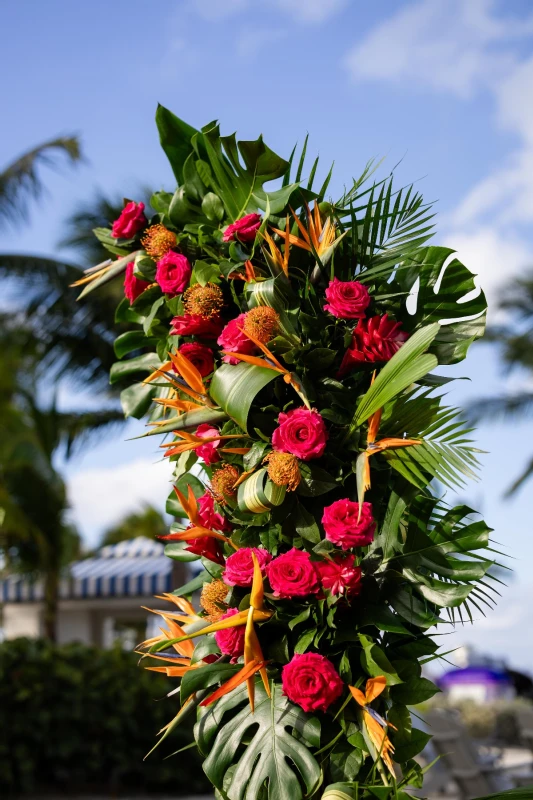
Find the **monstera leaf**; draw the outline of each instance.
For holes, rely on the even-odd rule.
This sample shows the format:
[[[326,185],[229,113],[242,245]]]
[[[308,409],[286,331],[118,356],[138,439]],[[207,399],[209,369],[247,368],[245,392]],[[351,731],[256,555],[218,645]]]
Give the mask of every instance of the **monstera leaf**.
[[[471,343],[483,335],[485,329],[487,304],[484,293],[480,290],[476,292],[475,276],[456,258],[450,259],[454,251],[448,248],[434,246],[420,249],[408,262],[409,266],[398,270],[397,280],[404,291],[416,293],[416,310],[413,316],[406,312],[405,316],[411,329],[414,323],[421,326],[436,322],[443,323],[430,351],[436,355],[440,364],[456,363],[464,359]],[[467,297],[471,293],[476,296]]]
[[[256,684],[255,710],[252,714],[247,698],[247,691],[245,686],[223,697],[200,719],[195,728],[195,735],[200,751],[209,754],[203,765],[206,775],[219,790],[223,789],[229,800],[255,800],[263,796],[262,789],[266,784],[268,800],[301,800],[304,795],[310,794],[320,779],[321,769],[308,747],[318,747],[320,740],[320,723],[286,700],[277,684],[272,686],[272,698],[268,698],[262,685]],[[242,709],[234,717],[229,714],[242,705]],[[242,753],[242,744],[247,745]]]
[[[270,213],[278,214],[286,207],[292,194],[298,189],[299,183],[288,184],[273,192],[266,192],[263,184],[284,176],[289,169],[289,162],[274,153],[263,141],[262,136],[253,141],[237,141],[235,135],[221,136],[218,124],[212,123],[197,131],[160,105],[156,114],[161,143],[179,183],[185,190],[175,199],[183,206],[187,195],[191,198],[203,193],[202,186],[214,192],[224,205],[228,216],[232,221],[259,208],[269,209]]]

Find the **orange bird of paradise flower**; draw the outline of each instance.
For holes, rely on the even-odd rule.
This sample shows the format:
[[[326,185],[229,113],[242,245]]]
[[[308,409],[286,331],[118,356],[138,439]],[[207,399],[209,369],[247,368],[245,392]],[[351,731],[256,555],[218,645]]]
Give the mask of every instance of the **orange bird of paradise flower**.
[[[162,617],[168,628],[160,628],[161,634],[146,640],[137,646],[136,651],[144,657],[148,655],[145,650],[160,644],[163,648],[172,647],[179,656],[150,654],[150,657],[169,662],[173,666],[158,666],[146,667],[151,671],[161,672],[170,677],[182,677],[189,671],[202,666],[203,662],[192,664],[190,662],[194,649],[191,641],[176,641],[186,634],[178,622],[190,624],[201,620],[190,603],[185,599],[168,593],[156,598],[172,602],[178,607],[182,613],[145,608],[145,609]]]
[[[365,692],[350,685],[349,689],[353,697],[362,709],[363,719],[363,724],[370,740],[377,752],[377,757],[381,757],[394,778],[395,776],[394,769],[391,758],[394,748],[386,732],[387,727],[396,728],[381,717],[374,709],[370,708],[370,703],[383,692],[387,685],[386,678],[383,676],[367,679]]]
[[[417,445],[421,444],[421,440],[414,439],[386,437],[376,442],[382,415],[383,409],[379,409],[368,419],[367,447],[358,457],[356,463],[357,488],[359,507],[359,516],[360,518],[365,492],[371,487],[370,468],[369,460],[371,456],[389,449],[394,449]]]
[[[186,394],[195,401],[196,407],[207,406],[212,407],[213,405],[208,396],[206,388],[199,370],[180,352],[169,353],[169,360],[160,366],[142,382],[146,384],[151,383],[159,377],[164,376],[169,384],[177,391]],[[174,400],[170,402],[159,398],[157,402],[184,410],[194,410],[188,406],[181,408],[178,402]],[[182,382],[175,381],[166,374],[173,369],[181,378]]]
[[[255,705],[255,673],[260,673],[266,693],[270,698],[270,689],[268,676],[266,670],[266,664],[255,628],[255,623],[267,621],[274,612],[264,609],[264,592],[263,579],[259,563],[256,556],[252,554],[254,569],[249,608],[234,615],[209,625],[176,640],[176,645],[195,637],[234,627],[245,625],[244,665],[242,669],[231,678],[210,696],[203,701],[201,705],[208,705],[229,692],[245,681],[247,682],[249,701],[253,713]],[[152,645],[151,652],[155,652],[174,644],[174,639]]]
[[[174,431],[174,435],[182,439],[182,441],[170,445],[166,443],[160,446],[166,448],[165,457],[173,456],[188,451],[192,450],[204,444],[216,441],[247,438],[245,434],[229,434],[225,435],[219,434],[208,437],[201,437],[194,434],[183,431]],[[247,454],[251,448],[247,447],[239,448],[228,447],[226,448],[220,448],[221,452],[226,452],[240,454]]]
[[[323,224],[319,207],[316,201],[312,212],[307,203],[305,204],[307,219],[307,229],[291,207],[292,214],[301,234],[301,238],[293,234],[289,233],[288,218],[285,231],[273,227],[274,232],[285,240],[285,254],[287,253],[288,245],[290,244],[305,250],[321,258],[334,243],[336,236],[336,228],[335,224],[328,216]]]
[[[183,531],[168,534],[158,538],[168,541],[188,541],[203,536],[208,536],[224,542],[232,546],[236,550],[240,548],[228,537],[223,534],[205,527],[201,523],[199,516],[198,503],[190,484],[188,486],[188,495],[187,499],[178,488],[174,486],[174,490],[182,507],[192,526]]]

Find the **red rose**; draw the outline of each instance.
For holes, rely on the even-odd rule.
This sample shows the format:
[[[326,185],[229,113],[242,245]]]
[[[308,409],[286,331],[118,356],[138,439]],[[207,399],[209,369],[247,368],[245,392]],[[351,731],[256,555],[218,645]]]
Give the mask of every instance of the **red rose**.
[[[320,581],[323,588],[330,590],[333,595],[344,594],[347,596],[353,596],[359,594],[361,587],[361,568],[355,565],[355,556],[351,554],[344,556],[338,555],[325,561],[317,562],[315,566],[318,572]]]
[[[220,439],[216,439],[215,441],[208,442],[204,445],[201,445],[194,448],[195,452],[204,462],[208,466],[218,462],[222,459],[217,451],[217,449],[220,444]],[[219,430],[208,423],[201,423],[195,432],[198,437],[203,438],[209,438],[220,435]]]
[[[222,654],[231,656],[236,658],[244,654],[245,634],[245,623],[236,627],[219,630],[215,632],[214,637],[219,648]],[[231,608],[220,617],[219,621],[233,616],[239,612],[237,608]]]
[[[118,219],[113,222],[112,229],[112,236],[115,238],[129,239],[134,237],[138,231],[146,225],[147,221],[144,211],[145,206],[142,202],[137,204],[131,200],[123,209]]]
[[[345,550],[355,547],[366,546],[373,541],[376,524],[373,518],[371,503],[363,502],[360,518],[358,522],[359,503],[346,499],[340,499],[324,509],[322,520],[327,539]]]
[[[221,579],[228,585],[233,586],[248,587],[252,585],[254,569],[252,554],[254,552],[262,572],[264,575],[266,566],[272,560],[272,556],[266,549],[260,548],[251,548],[245,547],[240,549],[228,557],[226,561],[226,568]]]
[[[228,520],[223,516],[215,511],[214,498],[208,493],[207,493],[198,498],[199,517],[201,525],[209,529],[220,531],[225,533],[231,531],[232,527]]]
[[[275,558],[267,567],[267,575],[271,586],[275,595],[280,598],[300,597],[317,593],[319,588],[315,569],[307,552],[293,548],[286,553]]]
[[[371,299],[367,288],[362,284],[356,281],[341,281],[335,277],[329,284],[325,292],[326,297],[329,302],[323,308],[336,317],[346,319],[354,319],[364,317],[365,311],[369,304]]]
[[[285,413],[281,412],[278,418],[279,426],[273,433],[272,442],[274,450],[291,453],[303,461],[321,457],[324,452],[328,436],[324,421],[320,414],[315,410],[310,410],[306,408],[299,408]]]
[[[238,240],[244,242],[249,242],[254,241],[258,230],[260,228],[262,220],[260,216],[254,212],[245,216],[228,226],[224,232],[223,239],[226,242],[234,240]]]
[[[216,338],[220,334],[223,327],[223,323],[220,317],[214,317],[207,319],[195,314],[192,315],[186,314],[183,316],[177,316],[172,319],[170,335],[195,335],[207,338]]]
[[[199,556],[204,557],[213,562],[222,565],[224,564],[224,560],[222,546],[222,542],[210,536],[201,536],[188,541],[187,547],[183,548],[187,551]]]
[[[405,341],[409,338],[409,334],[401,330],[402,322],[392,322],[386,314],[382,316],[375,316],[369,319],[360,319],[353,333],[352,344],[345,354],[337,377],[341,377],[351,370],[356,364],[364,362],[382,362],[390,360]]]
[[[157,262],[155,279],[164,293],[172,297],[184,291],[190,279],[192,271],[191,266],[187,258],[182,254],[170,251]]]
[[[150,285],[149,282],[138,278],[134,274],[134,262],[129,262],[126,267],[124,283],[124,294],[131,305],[139,295]]]
[[[240,330],[243,326],[246,314],[242,313],[236,319],[232,320],[225,326],[217,340],[217,344],[227,351],[245,354],[252,355],[257,349],[253,342]],[[232,356],[223,356],[223,361],[234,365],[240,361]]]
[[[309,712],[317,710],[326,711],[328,707],[340,697],[343,691],[343,683],[333,664],[324,656],[315,653],[295,654],[292,659],[282,670],[282,680],[283,692],[290,701],[300,706],[304,711]]]

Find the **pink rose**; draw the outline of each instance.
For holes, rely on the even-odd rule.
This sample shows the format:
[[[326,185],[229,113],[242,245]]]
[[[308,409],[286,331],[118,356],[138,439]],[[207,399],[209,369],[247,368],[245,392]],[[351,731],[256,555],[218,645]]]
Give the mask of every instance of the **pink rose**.
[[[267,575],[271,586],[275,595],[280,598],[289,599],[293,597],[301,597],[317,593],[319,588],[315,569],[307,552],[293,548],[289,551],[275,558],[267,567]]]
[[[345,550],[355,547],[367,546],[373,541],[376,524],[373,517],[371,503],[363,502],[360,518],[358,522],[359,503],[346,499],[340,499],[324,509],[322,520],[327,539]]]
[[[184,314],[186,315],[174,317],[171,321],[171,326],[170,335],[195,335],[207,338],[216,338],[221,333],[223,326],[223,322],[220,317],[214,317],[207,320],[199,315],[194,315]]]
[[[320,581],[323,589],[327,589],[334,595],[344,594],[347,596],[353,596],[360,593],[361,585],[361,568],[355,565],[355,556],[352,554],[344,556],[337,555],[330,559],[316,563],[315,566],[318,572]]]
[[[201,525],[211,530],[216,530],[224,533],[232,531],[232,526],[224,516],[215,511],[214,500],[210,493],[206,493],[198,499],[199,518]],[[212,541],[218,541],[214,539]]]
[[[183,292],[187,285],[190,279],[192,271],[191,266],[187,258],[183,255],[174,251],[170,251],[157,262],[155,279],[164,293],[172,297]]]
[[[359,363],[370,362],[384,362],[390,360],[410,335],[406,332],[401,330],[402,322],[392,322],[386,314],[382,316],[375,316],[369,319],[360,319],[353,333],[351,347],[346,351],[337,376],[342,377]]]
[[[249,242],[254,241],[262,221],[260,215],[255,213],[251,213],[229,225],[224,232],[223,239],[226,242],[234,240],[238,240],[244,242]]]
[[[303,461],[321,457],[324,452],[328,436],[323,417],[315,410],[310,410],[303,407],[285,413],[281,412],[278,418],[279,426],[273,433],[272,442],[274,450],[291,453]]]
[[[252,585],[254,569],[252,553],[255,553],[263,575],[265,574],[265,569],[272,559],[271,555],[266,549],[260,548],[251,548],[245,547],[240,549],[228,557],[226,561],[226,568],[223,574],[222,579],[226,584],[232,586],[249,587]]]
[[[183,344],[178,348],[180,353],[186,357],[196,368],[202,377],[207,377],[214,369],[214,362],[213,351],[208,347],[199,343],[193,342]]]
[[[245,632],[245,623],[236,627],[219,630],[215,632],[214,637],[219,648],[222,654],[231,656],[236,658],[244,654]],[[232,617],[239,612],[237,608],[231,608],[221,616],[219,621]]]
[[[257,349],[253,342],[240,330],[243,326],[246,315],[244,313],[232,320],[225,326],[217,340],[217,344],[227,351],[245,354],[252,355]],[[227,363],[235,365],[240,362],[236,358],[229,356],[224,356],[222,360]]]
[[[220,438],[197,447],[193,449],[197,455],[202,459],[207,466],[209,466],[221,460],[220,454],[216,451],[220,444]],[[220,432],[217,428],[212,426],[208,423],[202,423],[197,429],[195,433],[200,438],[209,438],[219,436]]]
[[[145,289],[150,285],[149,282],[136,277],[134,274],[134,262],[129,262],[126,267],[124,283],[124,294],[131,305],[139,295],[140,296]]]
[[[112,237],[117,238],[128,239],[132,238],[146,225],[147,221],[144,211],[145,206],[142,202],[137,204],[132,201],[125,206],[117,220],[114,221],[112,227]]]
[[[336,317],[346,319],[354,319],[364,317],[365,311],[369,304],[371,299],[367,288],[359,282],[355,281],[341,281],[335,277],[329,284],[328,288],[325,291],[326,298],[329,302],[323,308]]]
[[[300,706],[304,711],[309,712],[317,710],[326,711],[330,705],[340,697],[343,691],[343,683],[333,664],[325,656],[315,653],[295,654],[292,659],[282,670],[282,680],[283,692],[290,701]]]

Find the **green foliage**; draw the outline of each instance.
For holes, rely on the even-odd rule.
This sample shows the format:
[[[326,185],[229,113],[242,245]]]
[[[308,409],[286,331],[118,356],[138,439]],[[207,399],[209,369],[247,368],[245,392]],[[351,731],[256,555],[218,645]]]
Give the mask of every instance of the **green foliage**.
[[[105,651],[79,644],[57,647],[41,641],[18,639],[0,644],[0,781],[4,796],[32,795],[43,792],[73,794],[82,786],[103,794],[122,790],[151,792],[202,793],[208,789],[195,753],[188,752],[185,758],[164,761],[165,753],[143,762],[156,734],[167,722],[169,708],[156,701],[168,692],[168,682],[162,677],[139,671],[135,655],[116,649]],[[175,733],[171,752],[187,743],[190,733],[186,725]]]

